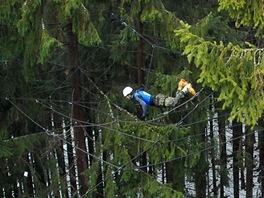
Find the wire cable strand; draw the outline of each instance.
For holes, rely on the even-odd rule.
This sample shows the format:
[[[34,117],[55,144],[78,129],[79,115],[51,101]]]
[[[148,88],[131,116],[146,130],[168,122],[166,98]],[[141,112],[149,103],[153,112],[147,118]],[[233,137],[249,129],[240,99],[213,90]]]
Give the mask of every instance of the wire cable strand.
[[[149,44],[153,47],[151,48],[155,48],[163,50],[170,51],[177,54],[181,56],[186,56],[184,55],[179,51],[175,50],[174,50],[164,47],[157,45],[148,40],[148,39],[141,34],[135,29],[130,26],[124,21],[123,21],[117,16],[113,13],[111,13],[112,16],[120,22],[120,24],[132,31],[132,32],[136,34],[144,40]]]
[[[195,98],[199,96],[198,95],[202,92],[203,88],[202,89],[189,99],[186,101],[180,104],[168,111],[163,112],[162,115],[149,121],[149,122],[153,122],[155,121],[163,118],[177,109],[190,102]],[[210,95],[205,98],[206,99],[211,95],[213,94],[213,91]],[[199,105],[196,107],[197,108]]]
[[[43,130],[47,135],[52,136],[55,138],[57,138],[61,140],[67,144],[72,146],[72,144],[68,141],[61,137],[57,134],[45,128],[35,121],[29,116],[21,109],[8,98],[6,99],[19,111],[27,118],[32,122]],[[83,152],[88,155],[100,161],[101,161],[106,164],[117,169],[121,168],[120,167],[113,164],[104,160],[103,160],[100,158],[90,153],[89,153],[83,149],[79,148],[78,146],[74,146],[74,148],[80,150],[82,152]]]
[[[108,179],[112,177],[112,175],[113,175],[121,171],[132,162],[142,155],[142,154],[146,152],[152,148],[156,145],[160,143],[162,139],[170,133],[173,129],[178,128],[182,121],[187,118],[190,114],[192,112],[200,105],[196,105],[196,106],[190,113],[185,116],[178,122],[169,130],[164,134],[157,140],[155,141],[149,146],[141,152],[133,157],[133,158],[126,163],[121,166],[120,167],[117,171],[114,172],[114,174],[111,174],[102,181],[97,184],[88,190],[83,197],[93,191],[96,187],[100,185]],[[206,101],[204,100],[199,103]]]
[[[203,149],[200,149],[196,151],[191,152],[188,154],[180,156],[177,157],[169,160],[167,160],[160,162],[152,164],[149,164],[145,166],[136,167],[136,169],[140,169],[152,166],[163,164],[169,162],[170,162],[184,158],[204,152],[210,150],[214,148],[219,145],[212,145],[214,146],[210,146]],[[219,143],[221,144],[221,145],[229,143],[234,141],[235,140],[239,139],[245,136],[251,135],[255,133],[255,131],[253,131],[250,133],[244,134],[231,139],[224,142]],[[239,126],[243,124],[236,124],[238,125],[233,125],[235,126]],[[260,132],[264,131],[264,128],[263,130],[259,130],[259,132]],[[217,131],[219,131],[218,129]]]

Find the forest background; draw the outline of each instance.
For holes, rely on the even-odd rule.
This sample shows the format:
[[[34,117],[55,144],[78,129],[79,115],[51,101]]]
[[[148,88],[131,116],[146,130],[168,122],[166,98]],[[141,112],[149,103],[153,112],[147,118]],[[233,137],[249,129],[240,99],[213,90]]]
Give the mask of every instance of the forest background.
[[[263,111],[264,107],[263,88],[263,74],[264,70],[263,55],[263,0],[133,0],[0,0],[0,65],[0,97],[1,118],[0,131],[0,197],[7,197],[198,197],[264,197],[264,174]],[[152,94],[162,93],[174,97],[180,78],[185,78],[192,83],[198,93],[196,97],[187,94],[185,101],[173,109],[148,108],[148,119],[144,122],[137,118],[141,111],[122,96],[122,89],[128,85],[136,88],[143,85]]]

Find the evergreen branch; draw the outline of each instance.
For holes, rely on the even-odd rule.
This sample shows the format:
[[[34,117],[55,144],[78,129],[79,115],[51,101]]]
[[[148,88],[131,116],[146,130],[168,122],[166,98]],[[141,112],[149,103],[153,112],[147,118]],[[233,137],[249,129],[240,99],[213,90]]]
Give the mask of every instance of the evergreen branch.
[[[40,132],[36,133],[33,133],[29,134],[16,137],[3,140],[3,142],[7,143],[11,141],[15,141],[20,140],[27,139],[32,137],[33,138],[36,136],[45,135],[45,132]]]
[[[51,130],[46,129],[38,123],[35,121],[30,117],[21,109],[9,99],[7,98],[8,101],[18,110],[26,117],[36,125],[43,129],[46,134],[50,136],[54,136],[52,137],[57,138],[61,140],[67,144],[73,146],[71,143],[57,134],[54,134],[56,133],[49,131]],[[94,155],[82,149],[77,146],[74,146],[74,148],[80,150],[82,152],[83,152],[88,155],[95,158],[96,159],[100,161],[102,161],[106,164],[110,165],[110,166],[115,168],[117,169],[121,168],[111,163],[101,159],[101,158]]]

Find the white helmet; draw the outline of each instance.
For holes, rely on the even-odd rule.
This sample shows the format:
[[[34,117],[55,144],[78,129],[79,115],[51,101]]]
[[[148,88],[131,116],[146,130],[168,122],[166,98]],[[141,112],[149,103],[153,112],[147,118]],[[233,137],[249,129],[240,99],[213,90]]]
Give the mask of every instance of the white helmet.
[[[123,96],[125,97],[132,93],[133,89],[130,87],[125,87],[123,90]]]

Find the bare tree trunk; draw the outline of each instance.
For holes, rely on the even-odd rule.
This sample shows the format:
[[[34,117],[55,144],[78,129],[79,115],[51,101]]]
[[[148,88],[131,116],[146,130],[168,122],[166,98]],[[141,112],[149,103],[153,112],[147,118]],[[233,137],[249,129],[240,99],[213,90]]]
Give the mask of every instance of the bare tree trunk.
[[[196,196],[197,198],[206,197],[206,174],[208,171],[208,165],[205,163],[206,161],[204,152],[202,152],[198,163],[196,166],[194,173],[195,182],[195,186]]]
[[[137,58],[137,70],[138,80],[138,84],[139,86],[144,85],[145,81],[144,83],[144,69],[143,71],[144,67],[144,41],[142,37],[139,37],[138,45]],[[142,24],[139,20],[138,24],[139,22],[139,33],[142,34],[143,32],[143,22]]]
[[[242,130],[242,124],[240,124],[234,121],[233,124],[232,128],[233,130],[233,178],[234,188],[233,186],[234,194],[234,198],[239,198],[239,171],[238,156],[240,145]]]
[[[67,158],[65,162],[68,161],[68,167],[66,168],[69,168],[69,175],[71,175],[70,180],[70,190],[68,189],[67,188],[65,193],[67,193],[68,197],[71,197],[74,191],[75,192],[77,188],[76,180],[75,179],[76,171],[75,173],[74,162],[74,158],[73,154],[74,152],[73,145],[71,144],[67,144],[67,154],[66,158]],[[67,142],[72,142],[71,134],[71,130],[67,130],[69,131],[66,133],[65,132],[65,137]],[[70,194],[68,196],[68,193],[72,193]]]
[[[226,136],[225,125],[226,118],[224,115],[225,112],[223,111],[219,111],[219,130],[220,128],[219,135],[221,148],[220,149],[220,197],[224,197],[224,186],[228,186],[228,182],[227,167],[227,159],[226,142]]]
[[[95,146],[94,141],[96,142],[98,138],[97,137],[98,131],[96,127],[94,126],[88,126],[87,125],[86,130],[88,145],[88,153],[94,155],[95,153]],[[92,105],[90,104],[85,105],[89,108],[85,108],[86,114],[90,123],[95,123],[95,118],[92,111],[91,112]],[[93,166],[92,165],[94,161],[95,160],[93,156],[90,155],[88,161],[89,166]],[[87,93],[89,94],[86,94],[85,101],[91,101],[91,93]]]
[[[216,167],[215,158],[215,149],[214,132],[214,119],[211,119],[210,122],[210,138],[212,147],[211,152],[211,156],[212,172],[213,188],[213,197],[216,197],[217,196],[217,192],[216,177],[216,169],[215,165]],[[210,111],[214,113],[214,111],[213,111],[212,107],[210,107]],[[214,116],[213,114],[212,116]]]
[[[68,27],[69,28],[68,32],[69,44],[68,42],[69,56],[69,64],[71,68],[72,72],[72,78],[73,100],[73,108],[72,112],[73,120],[73,125],[77,124],[80,125],[80,121],[83,121],[83,109],[78,104],[82,96],[81,91],[81,74],[79,68],[78,69],[79,63],[78,61],[79,57],[77,35],[74,34],[72,30],[72,24],[70,21]],[[81,150],[86,150],[85,138],[85,134],[82,127],[77,127],[75,128],[74,129],[74,135],[77,149],[76,150],[77,163],[78,175],[80,183],[80,195],[83,196],[87,190],[87,180],[85,176],[84,174],[83,176],[84,171],[88,168],[87,161],[87,157],[86,153]]]
[[[245,157],[246,171],[247,169],[246,174],[246,197],[248,198],[252,198],[253,196],[253,158],[254,140],[254,132],[253,134],[249,127],[246,127],[246,149],[245,147],[246,153]]]
[[[245,152],[243,147],[244,145],[242,138],[241,137],[240,145],[240,149],[239,149],[241,157],[240,156],[241,160],[239,161],[240,175],[241,173],[240,177],[241,185],[240,183],[240,188],[246,190],[246,185],[245,176],[244,171],[245,173]],[[241,136],[243,135],[242,133]]]
[[[137,83],[139,86],[143,86],[144,84],[144,69],[143,71],[144,65],[144,41],[142,37],[139,37],[138,45],[137,50]],[[139,32],[141,35],[143,32],[143,23],[140,22],[140,20],[138,20]],[[140,120],[142,116],[142,110],[138,105],[137,112],[137,116]]]
[[[260,197],[264,197],[264,136],[263,132],[264,128],[264,121],[262,117],[261,119],[259,119],[258,123],[261,128],[258,132],[258,139],[259,155],[259,161],[260,159],[259,166],[259,181],[261,185],[261,193],[262,193]]]

